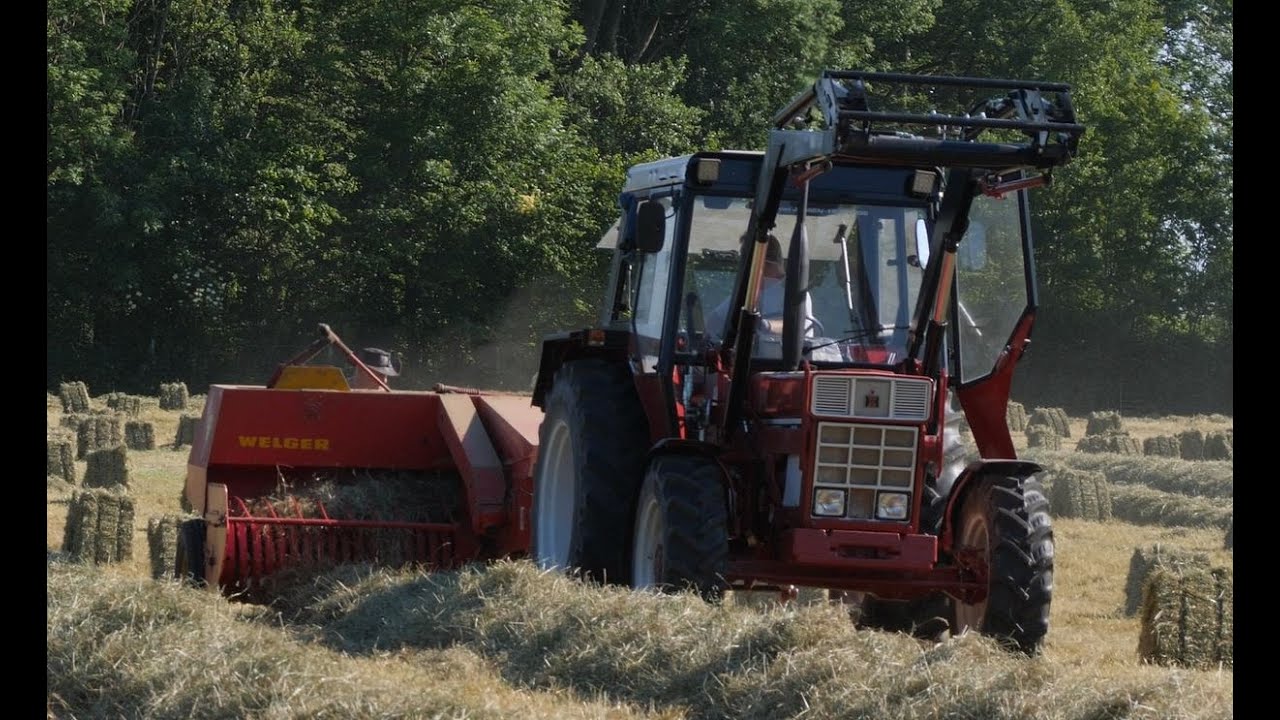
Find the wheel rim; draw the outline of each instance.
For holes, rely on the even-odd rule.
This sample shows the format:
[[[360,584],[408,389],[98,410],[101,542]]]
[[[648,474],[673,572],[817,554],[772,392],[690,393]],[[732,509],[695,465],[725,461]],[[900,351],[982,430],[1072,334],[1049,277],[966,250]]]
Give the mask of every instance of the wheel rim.
[[[662,518],[660,506],[656,498],[650,493],[646,493],[638,510],[633,548],[632,569],[633,582],[632,587],[638,589],[650,589],[658,587],[663,570]]]
[[[567,567],[572,536],[577,479],[573,459],[572,437],[566,420],[559,420],[552,428],[547,445],[544,449],[543,471],[537,479],[537,507],[536,530],[534,540],[538,564],[545,569],[558,568],[563,569]]]
[[[963,547],[976,551],[987,565],[987,574],[989,579],[991,573],[990,562],[988,525],[985,517],[979,514],[971,517],[965,525],[961,540]],[[967,630],[981,631],[989,602],[991,581],[988,579],[988,586],[988,594],[981,601],[971,604],[958,601],[955,603],[956,633],[961,633]]]

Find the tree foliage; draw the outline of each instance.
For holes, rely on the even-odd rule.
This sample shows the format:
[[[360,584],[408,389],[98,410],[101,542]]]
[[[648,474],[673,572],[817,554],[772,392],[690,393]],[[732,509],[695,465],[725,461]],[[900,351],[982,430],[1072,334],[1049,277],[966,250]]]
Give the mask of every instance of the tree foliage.
[[[86,379],[98,387],[140,388],[167,379],[250,381],[303,343],[317,320],[330,322],[354,342],[404,351],[425,382],[468,379],[501,384],[526,383],[541,333],[592,322],[604,277],[595,243],[611,221],[625,168],[636,162],[708,148],[759,148],[773,113],[826,66],[980,76],[1038,77],[1069,82],[1087,132],[1079,159],[1035,199],[1043,312],[1068,342],[1087,326],[1094,337],[1129,338],[1153,348],[1176,337],[1229,346],[1233,335],[1232,10],[1231,0],[1050,0],[1033,4],[1003,0],[690,0],[375,0],[357,4],[330,0],[52,0],[47,14],[47,380]],[[459,378],[462,367],[489,367],[477,378]]]

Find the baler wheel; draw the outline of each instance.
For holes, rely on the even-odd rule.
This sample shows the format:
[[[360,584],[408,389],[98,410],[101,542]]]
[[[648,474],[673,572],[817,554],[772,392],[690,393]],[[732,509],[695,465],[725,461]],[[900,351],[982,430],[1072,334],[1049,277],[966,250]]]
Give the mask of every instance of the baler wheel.
[[[540,430],[540,449],[535,472],[532,523],[532,554],[541,567],[581,572],[596,582],[623,584],[629,576],[628,535],[636,492],[641,482],[645,455],[649,445],[649,427],[627,366],[589,357],[562,365],[548,394]]]
[[[651,464],[640,493],[634,526],[631,586],[637,589],[657,589],[668,593],[691,589],[709,601],[719,600],[727,586],[724,576],[728,558],[728,514],[720,468],[715,462],[698,456],[673,455],[655,459]]]
[[[204,587],[206,583],[204,573],[204,547],[206,534],[204,520],[197,518],[184,520],[179,527],[174,568],[176,578],[185,584],[197,587]]]
[[[991,636],[1007,647],[1031,654],[1037,653],[1048,630],[1053,581],[1054,542],[1047,499],[1038,480],[1012,477],[984,477],[964,500],[959,516],[957,535],[959,546],[986,558],[988,594],[983,600],[971,604],[955,600],[953,634],[971,630]]]

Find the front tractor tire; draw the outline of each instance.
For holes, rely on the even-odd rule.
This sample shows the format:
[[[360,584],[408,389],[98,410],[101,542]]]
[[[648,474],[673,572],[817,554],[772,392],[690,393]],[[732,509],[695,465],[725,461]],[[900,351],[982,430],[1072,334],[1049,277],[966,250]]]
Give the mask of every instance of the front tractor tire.
[[[985,559],[988,570],[988,591],[985,599],[972,603],[954,601],[954,634],[970,630],[991,636],[1007,647],[1029,654],[1038,653],[1049,627],[1049,613],[1053,587],[1054,542],[1048,502],[1038,480],[1012,477],[985,477],[964,499],[958,516],[956,536],[958,547]]]
[[[623,584],[629,573],[627,530],[649,443],[648,425],[627,366],[592,358],[568,362],[559,369],[546,399],[534,483],[532,522],[532,555],[542,568],[579,573],[597,582]]]
[[[636,589],[649,589],[667,592],[694,591],[708,601],[719,601],[727,587],[725,578],[728,556],[728,516],[721,470],[714,461],[700,456],[673,455],[655,458],[651,463],[642,486],[636,509],[632,547],[631,586]]]

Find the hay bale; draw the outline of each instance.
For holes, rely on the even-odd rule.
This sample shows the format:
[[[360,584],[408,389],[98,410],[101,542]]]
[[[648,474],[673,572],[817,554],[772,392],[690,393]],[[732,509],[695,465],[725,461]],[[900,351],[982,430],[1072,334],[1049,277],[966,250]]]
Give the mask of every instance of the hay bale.
[[[61,432],[47,433],[47,476],[53,476],[58,477],[73,485],[77,482],[75,461],[76,457],[76,441],[69,433]]]
[[[141,412],[142,406],[142,398],[140,397],[118,392],[113,392],[108,394],[105,398],[105,403],[108,408],[118,413],[129,416],[134,417],[138,416]]]
[[[1233,517],[1228,520],[1224,541],[1224,549],[1233,549]]]
[[[130,480],[131,464],[128,457],[127,448],[122,444],[115,447],[92,451],[86,457],[87,465],[83,483],[85,487],[94,488],[111,487],[115,486],[128,487]]]
[[[1091,453],[1112,453],[1124,455],[1142,455],[1137,439],[1130,437],[1126,432],[1116,433],[1088,435],[1080,440],[1075,447],[1078,452]]]
[[[1169,436],[1159,436],[1148,438],[1143,441],[1143,454],[1149,456],[1172,457],[1181,458],[1181,447],[1178,436]]]
[[[1157,570],[1151,574],[1144,588],[1138,654],[1143,661],[1168,666],[1177,666],[1201,669],[1233,668],[1233,579],[1230,571],[1223,569],[1189,568],[1181,571]]]
[[[1026,432],[1029,447],[1038,447],[1050,450],[1061,450],[1061,437],[1055,432],[1051,426],[1036,424],[1027,425]]]
[[[1112,518],[1113,504],[1110,486],[1102,472],[1077,470],[1069,468],[1060,468],[1046,474],[1045,481],[1050,486],[1049,497],[1052,514],[1057,517],[1105,521]]]
[[[115,447],[123,444],[123,436],[121,420],[118,415],[88,415],[79,424],[77,430],[77,459],[85,459],[90,452],[97,450]]]
[[[1006,420],[1008,427],[1011,432],[1021,432],[1025,431],[1028,424],[1028,416],[1025,407],[1019,403],[1010,401],[1007,403],[1006,416]]]
[[[195,415],[183,414],[179,419],[173,447],[177,449],[187,445],[193,445],[200,417]]]
[[[1115,517],[1135,524],[1156,525],[1171,527],[1208,527],[1225,528],[1233,513],[1232,500],[1190,496],[1157,490],[1146,486],[1129,484],[1112,484],[1112,491]]]
[[[1119,434],[1124,433],[1122,419],[1119,413],[1114,411],[1107,411],[1103,412],[1091,412],[1087,420],[1086,436],[1098,435]]]
[[[1061,437],[1068,438],[1072,436],[1068,417],[1062,408],[1035,408],[1028,421],[1028,425],[1047,425],[1053,429],[1055,433]]]
[[[93,561],[96,555],[98,518],[98,500],[100,493],[92,491],[79,491],[74,494],[68,507],[62,550],[73,559]]]
[[[1204,433],[1199,430],[1182,431],[1178,436],[1180,446],[1180,450],[1182,459],[1191,460],[1200,460],[1204,459],[1204,452],[1205,440]]]
[[[1230,437],[1224,432],[1214,432],[1206,435],[1205,440],[1203,454],[1203,459],[1208,460],[1233,460],[1233,443]]]
[[[159,406],[161,410],[170,410],[183,411],[187,409],[190,397],[185,383],[178,382],[174,383],[164,383],[160,385]]]
[[[155,450],[155,429],[153,423],[142,421],[128,421],[125,426],[125,445],[131,450]]]
[[[1147,547],[1136,547],[1131,558],[1126,584],[1124,613],[1129,616],[1136,615],[1142,605],[1143,591],[1151,574],[1158,569],[1174,572],[1180,572],[1190,568],[1210,568],[1210,559],[1207,554],[1156,543]]]
[[[186,516],[172,514],[157,517],[153,516],[148,520],[147,535],[152,576],[155,580],[174,577],[179,528]]]
[[[90,398],[86,383],[79,381],[60,383],[60,396],[64,413],[86,413],[90,411]]]
[[[101,489],[79,490],[73,496],[69,505],[62,549],[73,559],[96,564],[114,563],[132,558],[135,509],[134,500],[125,493]]]

